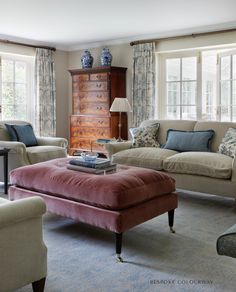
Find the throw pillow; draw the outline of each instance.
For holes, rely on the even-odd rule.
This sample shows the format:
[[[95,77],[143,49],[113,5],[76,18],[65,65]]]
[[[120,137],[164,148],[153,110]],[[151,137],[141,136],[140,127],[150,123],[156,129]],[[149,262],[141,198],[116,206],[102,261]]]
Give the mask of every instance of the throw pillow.
[[[234,128],[229,128],[226,133],[224,139],[223,137],[222,142],[219,146],[219,153],[224,154],[233,158],[236,156],[236,129]]]
[[[177,151],[181,152],[192,151],[210,152],[210,144],[215,132],[213,130],[201,131],[184,131],[169,129],[167,133],[167,140],[165,145],[163,148]]]
[[[130,132],[132,137],[133,143],[133,147],[160,147],[160,145],[157,139],[158,130],[160,125],[161,124],[157,123],[151,126],[144,127],[130,128]]]
[[[15,131],[13,127],[11,127],[13,126],[9,124],[5,124],[7,130],[10,136],[12,142],[13,141],[18,141],[16,132]]]
[[[17,136],[17,140],[20,142],[24,143],[27,146],[36,146],[38,145],[37,140],[32,127],[32,126],[28,124],[26,125],[14,125],[10,126],[15,130]]]

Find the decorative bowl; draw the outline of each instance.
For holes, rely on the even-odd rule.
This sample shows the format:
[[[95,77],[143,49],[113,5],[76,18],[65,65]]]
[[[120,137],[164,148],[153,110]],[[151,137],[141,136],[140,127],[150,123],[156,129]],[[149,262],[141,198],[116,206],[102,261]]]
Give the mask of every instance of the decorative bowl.
[[[81,153],[81,157],[82,157],[84,161],[89,162],[95,162],[98,156],[98,154],[94,152],[88,152],[84,153],[85,152]]]

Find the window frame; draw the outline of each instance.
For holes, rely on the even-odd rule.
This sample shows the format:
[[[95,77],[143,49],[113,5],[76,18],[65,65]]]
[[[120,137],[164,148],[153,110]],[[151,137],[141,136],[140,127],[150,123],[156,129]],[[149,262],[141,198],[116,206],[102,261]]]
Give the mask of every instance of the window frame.
[[[198,80],[201,80],[201,62],[199,62],[200,55],[199,54],[199,50],[193,50],[189,51],[181,51],[169,53],[157,53],[158,65],[157,75],[158,85],[158,90],[159,88],[157,102],[158,106],[157,113],[159,118],[162,119],[166,119],[167,117],[166,111],[167,107],[167,89],[166,91],[168,81],[166,81],[166,60],[169,59],[173,59],[180,58],[182,63],[182,57],[183,58],[194,57],[196,57],[197,62],[196,73],[196,85],[197,83],[196,90],[196,117],[198,120],[199,116],[199,109],[201,108],[201,104],[199,104],[199,92],[201,92],[201,82],[198,82]],[[180,108],[185,105],[181,104],[180,103]],[[181,79],[180,84],[184,83]],[[182,71],[182,64],[180,70]],[[164,98],[159,98],[162,97]],[[181,118],[181,113],[180,116]]]
[[[222,114],[221,110],[222,104],[221,85],[221,81],[227,81],[223,79],[221,79],[221,74],[222,58],[230,56],[230,79],[226,79],[230,82],[230,101],[231,101],[229,106],[230,108],[230,121],[232,121],[233,113],[232,115],[233,110],[233,106],[234,106],[236,106],[236,104],[234,105],[233,104],[233,81],[236,81],[236,79],[233,78],[233,56],[236,56],[236,49],[233,49],[228,51],[220,53],[219,52],[217,60],[218,66],[218,101],[217,99],[218,104],[217,115],[219,120],[221,120],[221,116]]]
[[[156,52],[157,62],[157,86],[158,90],[157,101],[157,114],[158,118],[163,119],[167,119],[166,107],[167,105],[166,74],[166,59],[177,58],[181,58],[194,56],[198,56],[197,69],[197,87],[196,98],[197,110],[196,119],[199,120],[203,119],[202,114],[203,114],[202,101],[202,89],[203,83],[202,68],[203,70],[202,54],[207,51],[219,51],[216,55],[216,94],[216,111],[215,113],[216,119],[210,119],[213,121],[221,121],[221,106],[220,102],[221,98],[221,85],[220,80],[221,64],[221,57],[236,55],[236,48],[228,47],[216,46],[218,47],[213,47],[193,49],[176,51],[162,52]],[[232,90],[233,84],[233,78],[231,78],[231,101],[233,92]],[[230,105],[231,110],[230,117],[230,121],[232,121],[232,101]],[[232,67],[233,66],[232,57],[231,58],[231,74],[233,74]]]
[[[16,54],[6,53],[0,52],[0,59],[2,64],[5,58],[5,60],[10,60],[14,62],[24,62],[26,65],[26,96],[27,112],[26,121],[29,121],[34,127],[35,123],[35,102],[34,81],[34,63],[35,57],[33,56],[20,55]],[[0,66],[0,105],[2,108],[2,66]],[[0,118],[2,121],[2,109],[1,112]],[[14,81],[13,83],[15,88],[15,75],[14,77]]]

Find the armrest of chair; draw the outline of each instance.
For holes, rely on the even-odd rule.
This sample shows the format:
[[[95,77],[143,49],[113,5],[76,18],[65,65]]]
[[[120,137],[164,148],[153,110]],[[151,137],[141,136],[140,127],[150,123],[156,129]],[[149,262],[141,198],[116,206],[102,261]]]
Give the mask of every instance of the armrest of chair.
[[[127,141],[125,142],[113,142],[105,144],[105,147],[108,152],[110,158],[113,154],[114,154],[118,152],[132,148],[132,141]]]
[[[231,180],[232,182],[236,182],[236,158],[234,158],[232,164],[232,171]]]
[[[37,137],[37,141],[39,146],[57,146],[61,147],[66,148],[68,147],[68,143],[67,139],[58,137]]]
[[[39,197],[30,197],[32,198],[27,198],[19,200],[6,202],[7,203],[1,203],[0,206],[0,229],[5,227],[11,225],[24,221],[25,221],[31,218],[35,218],[41,216],[46,212],[46,206],[43,200]]]
[[[0,266],[1,284],[0,291],[14,291],[17,289],[35,281],[45,278],[47,273],[47,249],[43,241],[42,224],[42,215],[47,210],[44,201],[39,197],[32,197],[10,202],[1,202],[0,207],[0,250],[4,252],[0,252]]]
[[[26,147],[24,143],[15,141],[0,141],[0,147],[6,148],[10,149],[10,152],[13,153],[22,153],[26,151]]]
[[[30,164],[26,151],[26,147],[24,143],[15,141],[0,141],[0,147],[2,147],[10,149],[8,156],[9,158],[9,165],[16,165],[16,167],[22,166]],[[11,166],[10,169],[8,170],[11,170]]]

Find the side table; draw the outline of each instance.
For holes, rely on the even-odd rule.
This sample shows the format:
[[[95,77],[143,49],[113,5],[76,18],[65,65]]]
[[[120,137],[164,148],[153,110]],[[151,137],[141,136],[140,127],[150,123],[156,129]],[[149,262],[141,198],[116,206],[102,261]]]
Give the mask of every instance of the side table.
[[[4,161],[3,165],[4,175],[4,193],[7,194],[8,194],[8,152],[11,150],[7,148],[0,148],[0,156],[3,156],[3,161]]]
[[[116,141],[115,137],[114,139],[110,138],[99,138],[95,141],[94,142],[94,143],[99,144],[105,146],[110,143],[112,142],[116,142]],[[103,153],[99,153],[100,155],[100,157],[107,158],[107,156],[110,160],[110,158],[108,154],[104,148],[105,151]]]

